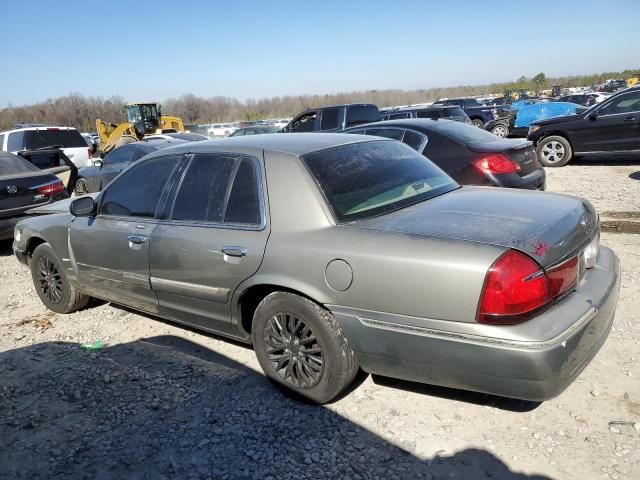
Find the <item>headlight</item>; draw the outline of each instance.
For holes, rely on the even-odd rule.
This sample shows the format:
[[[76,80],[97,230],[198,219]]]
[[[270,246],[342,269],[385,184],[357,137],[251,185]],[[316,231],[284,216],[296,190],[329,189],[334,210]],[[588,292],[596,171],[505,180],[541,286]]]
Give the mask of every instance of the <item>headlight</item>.
[[[21,236],[21,231],[16,227],[14,230],[14,238],[15,242],[20,242]]]
[[[585,249],[583,253],[584,264],[587,269],[594,267],[596,263],[599,250],[599,238],[600,236],[599,231],[594,238],[590,243]]]

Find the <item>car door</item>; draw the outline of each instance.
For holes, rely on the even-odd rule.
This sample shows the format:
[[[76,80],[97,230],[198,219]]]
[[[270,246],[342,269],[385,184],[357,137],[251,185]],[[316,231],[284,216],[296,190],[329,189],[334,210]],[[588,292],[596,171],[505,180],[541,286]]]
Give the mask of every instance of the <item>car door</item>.
[[[601,152],[611,152],[635,150],[640,150],[640,90],[636,90],[619,95],[602,103],[600,107],[585,116],[579,129],[576,133],[576,153]]]
[[[131,160],[135,147],[134,145],[124,145],[113,150],[104,158],[103,163],[100,167],[99,175],[100,177],[99,188],[101,189],[108,184],[130,165]]]
[[[157,227],[156,213],[166,197],[172,178],[180,168],[182,157],[174,155],[145,160],[135,165],[110,185],[97,200],[98,208],[96,217],[75,217],[70,226],[69,235],[71,259],[75,262],[78,278],[84,289],[91,295],[152,312],[157,311],[157,301],[149,280],[149,248],[152,232]]]
[[[151,284],[157,296],[162,314],[180,321],[222,333],[234,334],[235,330],[231,323],[231,298],[238,285],[257,271],[262,261],[269,231],[265,209],[262,158],[237,155],[211,153],[193,155],[167,206],[166,217],[153,232],[150,246],[150,266]]]

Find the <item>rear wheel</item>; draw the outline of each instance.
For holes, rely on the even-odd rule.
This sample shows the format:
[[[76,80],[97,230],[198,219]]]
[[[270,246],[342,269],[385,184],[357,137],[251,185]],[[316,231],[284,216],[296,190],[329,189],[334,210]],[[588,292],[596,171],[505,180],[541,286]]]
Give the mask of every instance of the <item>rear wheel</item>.
[[[546,167],[561,167],[567,164],[572,159],[572,148],[568,141],[563,136],[549,136],[539,141],[537,147],[537,155],[541,164]]]
[[[256,309],[252,330],[252,338],[257,358],[264,372],[269,378],[318,403],[326,403],[344,391],[352,382],[358,370],[358,366],[355,355],[335,318],[331,313],[312,301],[294,294],[283,292],[274,292],[263,299]]]
[[[472,124],[477,127],[480,128],[484,128],[484,122],[480,119],[475,118],[477,119],[472,119]]]
[[[30,263],[30,267],[33,281],[36,291],[42,302],[48,309],[58,313],[70,313],[83,307],[86,305],[90,297],[80,292],[68,282],[63,266],[50,245],[45,243],[38,246],[33,253]]]
[[[502,138],[506,138],[508,135],[508,128],[507,126],[502,124],[497,124],[499,125],[495,125],[491,130],[491,134],[492,133],[497,136]]]

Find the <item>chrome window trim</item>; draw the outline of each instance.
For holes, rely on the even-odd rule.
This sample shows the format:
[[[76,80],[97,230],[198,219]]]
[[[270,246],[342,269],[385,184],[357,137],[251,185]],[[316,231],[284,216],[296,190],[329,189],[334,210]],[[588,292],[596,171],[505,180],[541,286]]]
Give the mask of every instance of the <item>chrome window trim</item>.
[[[236,152],[200,152],[191,154],[186,167],[181,173],[174,191],[172,194],[171,205],[167,214],[169,218],[157,220],[158,224],[211,228],[238,230],[261,231],[267,227],[265,198],[264,187],[264,175],[261,161],[257,157],[246,154],[240,154]],[[248,159],[253,162],[256,173],[256,179],[258,186],[259,207],[260,221],[258,224],[247,224],[241,223],[186,220],[175,220],[170,218],[172,213],[177,195],[182,185],[184,179],[195,156],[200,154],[203,155],[211,155],[230,156],[236,158]],[[235,180],[235,175],[240,165],[239,161],[234,168],[233,177],[233,182],[229,182],[228,191],[224,196],[228,196]]]

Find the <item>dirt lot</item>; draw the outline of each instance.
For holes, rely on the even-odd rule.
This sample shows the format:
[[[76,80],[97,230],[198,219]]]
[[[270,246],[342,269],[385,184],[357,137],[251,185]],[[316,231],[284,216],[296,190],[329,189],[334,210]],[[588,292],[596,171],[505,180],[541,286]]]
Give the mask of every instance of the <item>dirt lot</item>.
[[[365,376],[360,385],[345,397],[326,407],[312,406],[287,397],[264,378],[250,348],[105,304],[97,304],[69,316],[48,313],[36,298],[28,272],[11,256],[9,243],[0,244],[0,478],[43,478],[256,479],[319,478],[346,479],[478,478],[640,479],[640,308],[637,298],[640,288],[640,235],[631,233],[640,214],[640,164],[623,162],[612,165],[584,163],[548,171],[548,190],[583,195],[592,201],[609,225],[601,240],[620,255],[624,277],[613,331],[600,353],[572,386],[558,398],[538,405],[460,391]],[[101,340],[103,348],[85,350],[79,345]]]

